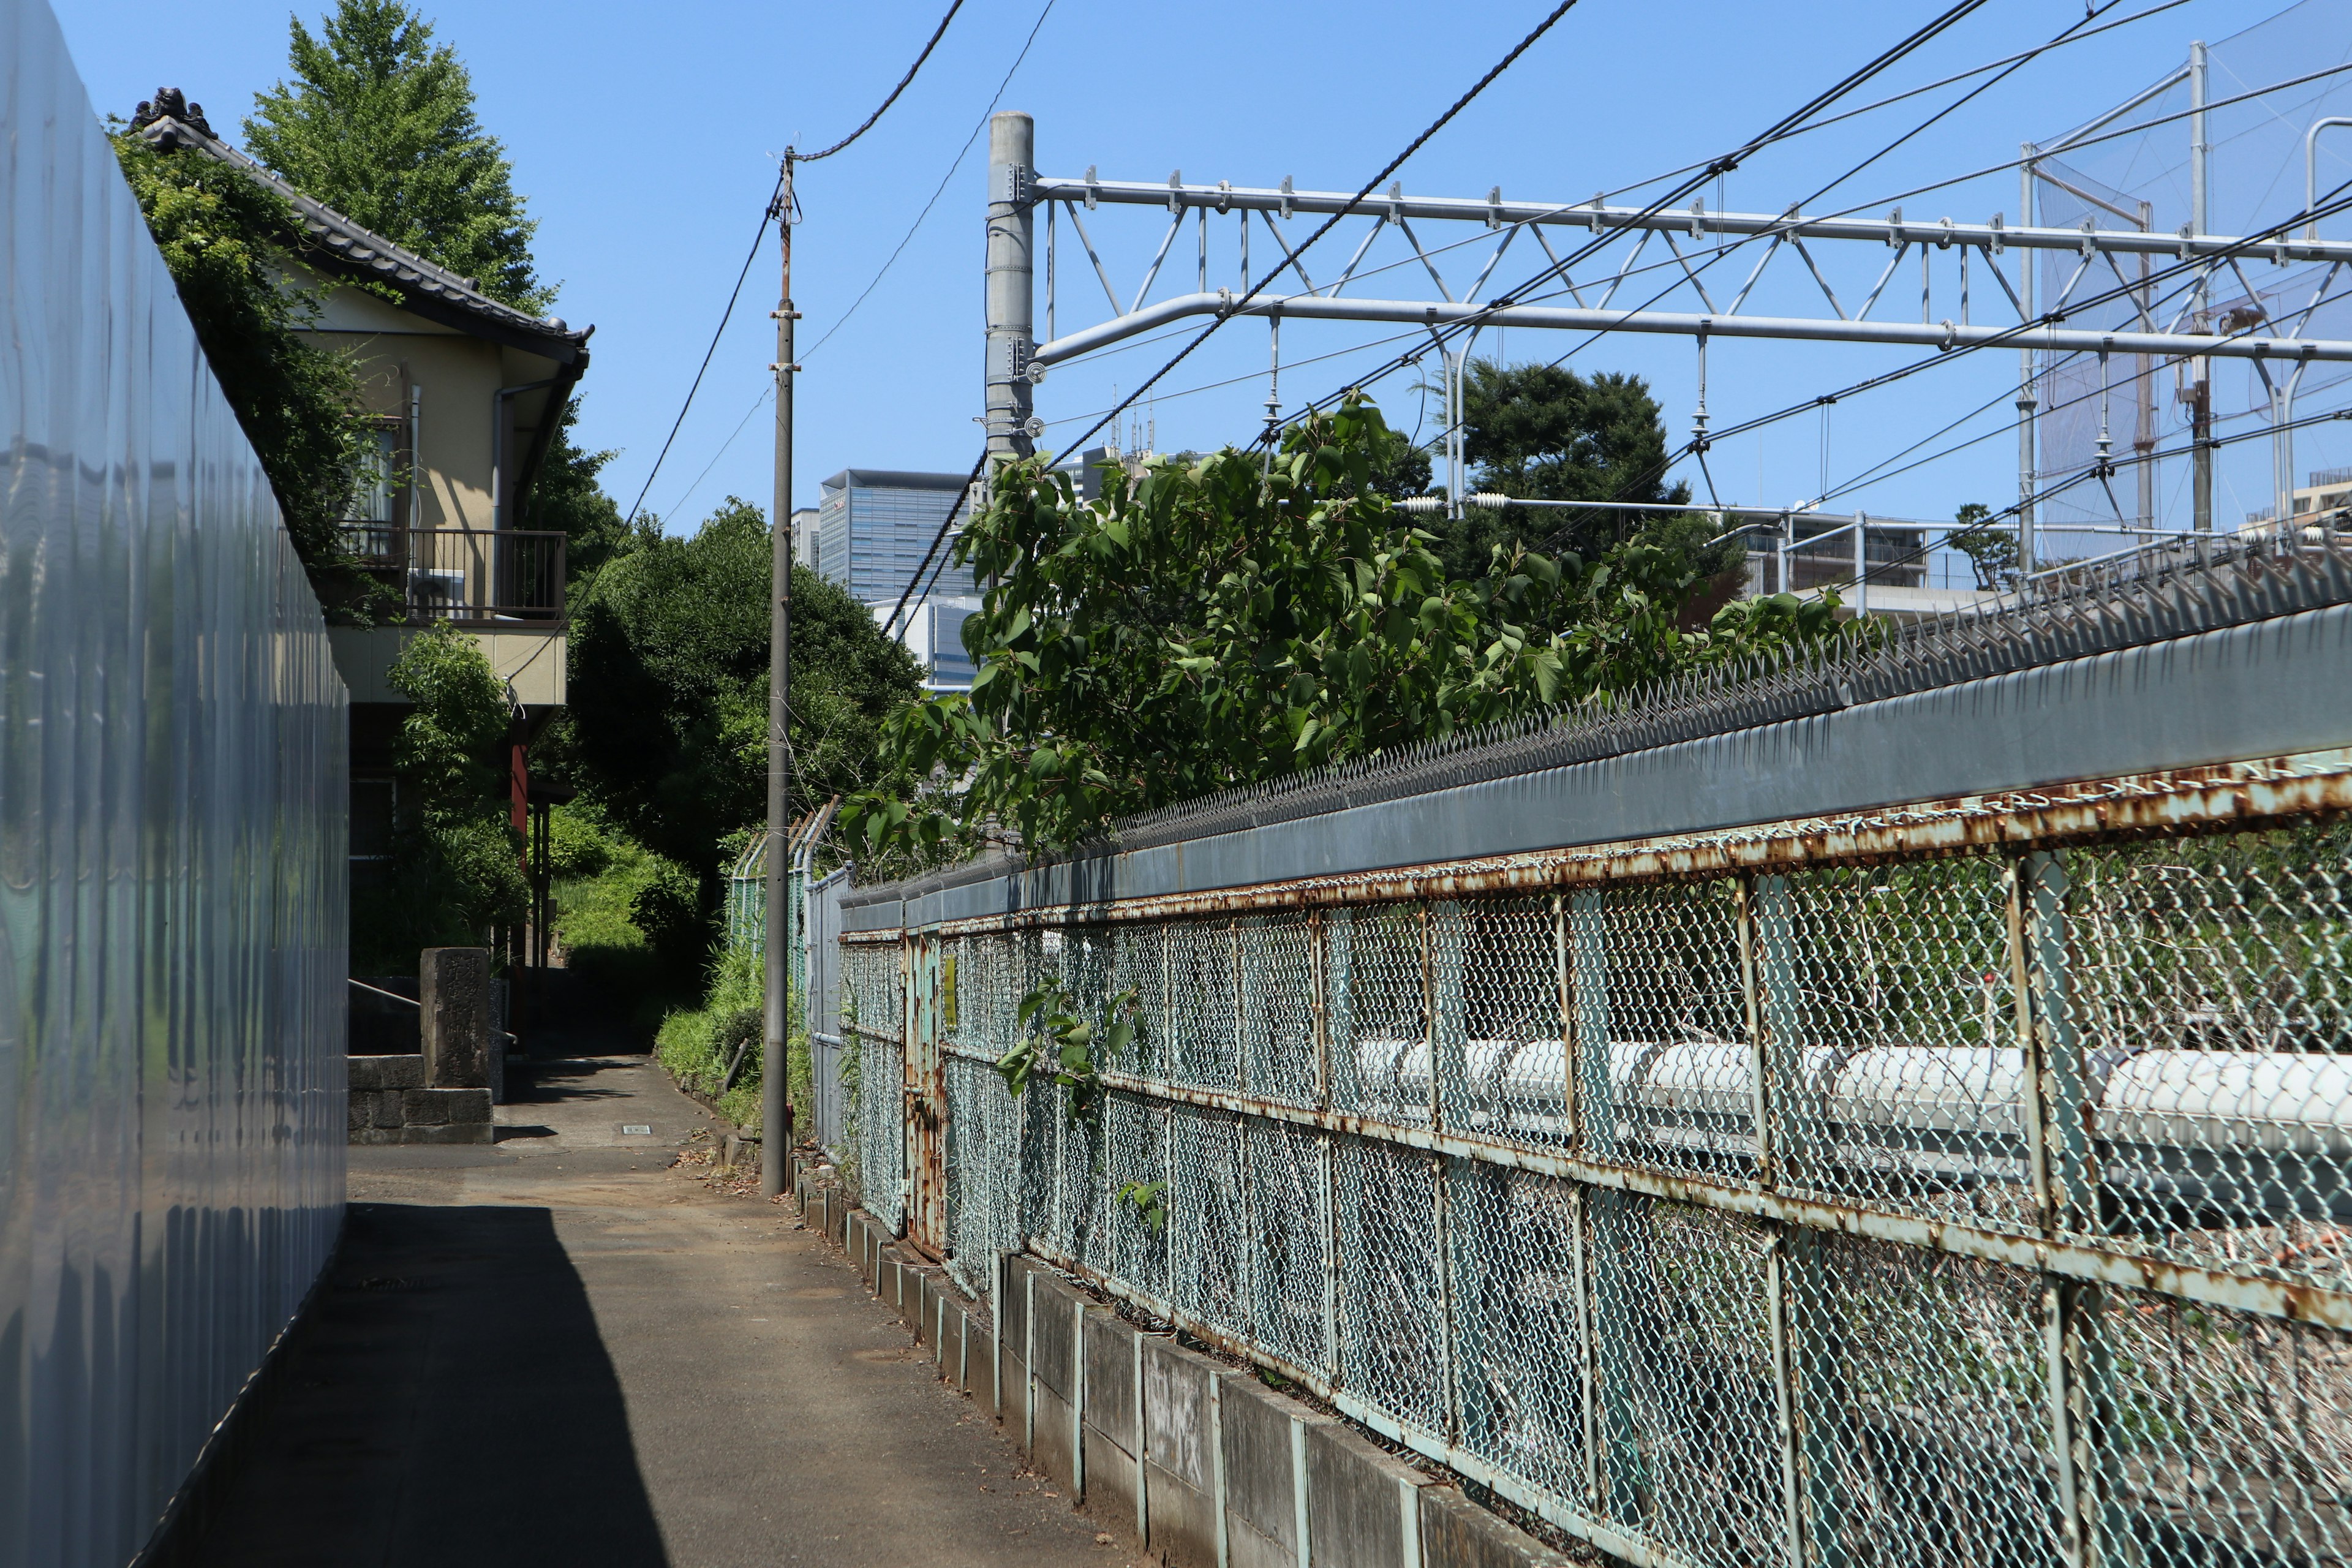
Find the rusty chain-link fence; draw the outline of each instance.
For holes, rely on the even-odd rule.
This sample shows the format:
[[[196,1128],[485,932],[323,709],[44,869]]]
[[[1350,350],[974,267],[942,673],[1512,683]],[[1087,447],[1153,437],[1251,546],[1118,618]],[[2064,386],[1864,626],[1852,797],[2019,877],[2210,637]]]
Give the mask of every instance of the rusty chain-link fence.
[[[1333,869],[1322,876],[958,908],[904,897],[843,938],[845,1033],[860,1041],[857,1175],[866,1207],[938,1253],[966,1289],[985,1295],[998,1251],[1027,1250],[1303,1384],[1347,1414],[1631,1562],[1668,1564],[2254,1564],[2352,1561],[2352,752],[2338,744],[1829,814],[1475,858]],[[993,1063],[1018,1040],[1022,999],[1050,983],[1089,1018],[1130,1020],[1134,1037],[1091,1085],[1010,1095]],[[2352,673],[2340,621],[2278,627],[2308,679]],[[2185,674],[2145,691],[2158,707],[2208,700]],[[2195,626],[2146,646],[2179,671]]]

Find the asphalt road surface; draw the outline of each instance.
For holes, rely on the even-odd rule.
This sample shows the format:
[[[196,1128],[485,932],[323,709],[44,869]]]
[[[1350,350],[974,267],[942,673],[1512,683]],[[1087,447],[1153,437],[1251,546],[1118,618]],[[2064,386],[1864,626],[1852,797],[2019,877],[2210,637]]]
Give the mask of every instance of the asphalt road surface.
[[[520,1069],[495,1147],[352,1149],[346,1240],[288,1362],[285,1380],[194,1559],[205,1566],[430,1564],[435,1568],[734,1568],[738,1565],[1003,1564],[1118,1568],[1133,1560],[1031,1474],[983,1409],[931,1378],[902,1325],[863,1291],[845,1260],[781,1206],[715,1191],[673,1158],[709,1121],[646,1057],[613,1055]]]

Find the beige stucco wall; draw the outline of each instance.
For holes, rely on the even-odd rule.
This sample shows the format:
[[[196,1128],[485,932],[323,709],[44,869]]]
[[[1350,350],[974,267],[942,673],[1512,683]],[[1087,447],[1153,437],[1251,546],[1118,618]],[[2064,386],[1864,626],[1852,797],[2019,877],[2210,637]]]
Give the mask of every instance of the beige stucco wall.
[[[466,632],[480,647],[500,679],[512,681],[517,698],[528,708],[559,705],[566,700],[567,641],[563,632],[529,629]],[[408,699],[391,686],[388,670],[410,640],[424,633],[414,626],[371,628],[329,628],[335,661],[355,703],[406,703]]]

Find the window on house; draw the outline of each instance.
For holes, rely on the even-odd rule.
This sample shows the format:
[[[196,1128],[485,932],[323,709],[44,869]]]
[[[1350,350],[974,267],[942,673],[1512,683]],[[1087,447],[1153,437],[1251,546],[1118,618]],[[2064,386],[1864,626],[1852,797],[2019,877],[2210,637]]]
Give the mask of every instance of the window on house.
[[[398,425],[385,424],[372,431],[372,443],[364,455],[344,527],[347,542],[363,559],[383,560],[396,554],[395,505],[399,489]]]

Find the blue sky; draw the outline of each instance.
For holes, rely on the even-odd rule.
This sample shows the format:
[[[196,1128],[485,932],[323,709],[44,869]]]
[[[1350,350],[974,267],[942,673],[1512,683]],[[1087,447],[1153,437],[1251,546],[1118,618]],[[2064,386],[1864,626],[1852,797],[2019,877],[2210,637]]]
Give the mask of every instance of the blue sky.
[[[1542,15],[1531,3],[1105,5],[1095,0],[969,0],[923,75],[880,127],[849,153],[803,171],[796,292],[803,316],[797,471],[802,505],[843,466],[963,469],[979,449],[983,136],[956,161],[1034,26],[1036,37],[1001,104],[1036,114],[1039,162],[1049,174],[1199,180],[1354,189]],[[644,484],[745,253],[782,147],[834,141],[872,109],[937,21],[938,5],[442,5],[425,10],[472,68],[486,124],[506,142],[535,216],[541,272],[562,285],[559,313],[598,328],[584,397],[585,439],[620,451],[607,479],[625,507]],[[1407,191],[1582,201],[1733,146],[1935,13],[1933,5],[1585,1],[1402,171]],[[2041,59],[1836,189],[1838,205],[1858,205],[2002,159],[2117,103],[2179,62],[2191,37],[2222,38],[2278,7],[2193,0],[2147,20]],[[161,84],[187,89],[226,135],[286,66],[284,5],[218,0],[198,8],[74,0],[60,17],[97,106],[122,114]],[[684,527],[731,492],[764,502],[770,489],[765,389],[775,279],[772,241],[646,506]],[[1838,408],[1830,417],[1828,472],[1838,482],[1990,400],[1997,405],[1956,436],[1992,430],[2016,357],[1982,353]],[[1247,438],[1262,417],[1269,343],[1262,323],[1230,324],[1165,384],[1168,392],[1151,411],[1164,449]],[[1919,350],[1718,342],[1710,360],[1709,407],[1717,427],[1919,357]],[[1892,108],[1770,151],[1728,179],[1731,208],[1784,209],[1920,120],[1949,93]],[[1998,434],[1948,458],[1868,484],[1836,507],[1945,518],[1963,500],[2015,499],[2015,440]],[[1821,489],[1822,423],[1811,415],[1717,447],[1713,476],[1725,500],[1783,505]],[[1852,101],[1856,103],[2038,44],[2081,14],[2066,5],[1997,0]],[[1393,349],[1345,351],[1394,330],[1295,322],[1284,334],[1286,403],[1341,384]],[[1696,366],[1687,340],[1621,337],[1581,349],[1570,363],[1648,375],[1677,437],[1687,428]],[[1146,348],[1056,372],[1037,395],[1059,445],[1168,352]],[[1132,207],[1097,214],[1089,224],[1122,290],[1139,280],[1165,221]],[[1904,203],[1913,216],[2016,215],[2013,172]],[[2224,520],[2262,502],[2267,449],[2250,442],[2224,465]],[[1063,327],[1091,321],[1103,301],[1063,229]],[[814,350],[880,267],[945,177],[936,208],[856,313]],[[2352,462],[2352,439],[2321,431],[2298,442],[2297,468]],[[1378,388],[1393,418],[1433,428],[1408,373]],[[2352,21],[2321,11],[2306,56],[2345,58]],[[1801,275],[1778,264],[1758,298],[1802,307]],[[1520,331],[1503,345],[1513,359],[1568,349]],[[1324,241],[1325,267],[1344,263],[1353,230]],[[1428,296],[1401,268],[1379,292]],[[1517,283],[1533,250],[1508,256],[1496,282]],[[1169,266],[1191,276],[1190,231]],[[1213,286],[1233,268],[1222,238]]]

